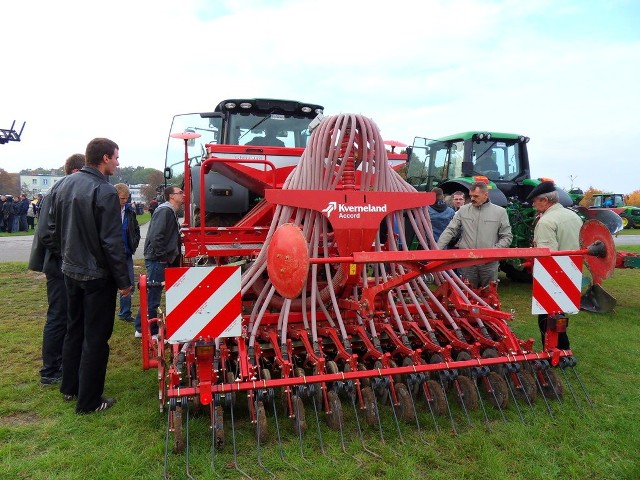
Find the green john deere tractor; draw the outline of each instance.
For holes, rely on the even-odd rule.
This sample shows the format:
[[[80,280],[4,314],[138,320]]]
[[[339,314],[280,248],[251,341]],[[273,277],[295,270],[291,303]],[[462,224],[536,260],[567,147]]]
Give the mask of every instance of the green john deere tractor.
[[[445,195],[460,191],[467,194],[470,186],[475,181],[488,179],[490,199],[492,203],[506,208],[512,228],[513,236],[512,247],[528,247],[532,245],[533,231],[536,212],[531,205],[526,202],[526,198],[536,185],[547,179],[541,178],[531,179],[527,147],[529,137],[508,133],[471,131],[439,138],[434,140],[420,137],[415,138],[413,146],[408,149],[407,181],[420,191],[428,191],[437,186],[443,189]],[[531,273],[523,267],[519,258],[501,262],[501,268],[510,279],[518,281],[531,281]],[[562,206],[571,207],[574,202],[567,192],[556,187]],[[617,228],[616,224],[617,220],[607,213],[599,218],[612,232]],[[583,219],[593,217],[576,210]]]
[[[630,229],[640,227],[640,208],[634,206],[626,205],[623,194],[603,193],[593,195],[594,204],[588,208],[592,211],[605,208],[617,213],[621,218],[623,227]]]

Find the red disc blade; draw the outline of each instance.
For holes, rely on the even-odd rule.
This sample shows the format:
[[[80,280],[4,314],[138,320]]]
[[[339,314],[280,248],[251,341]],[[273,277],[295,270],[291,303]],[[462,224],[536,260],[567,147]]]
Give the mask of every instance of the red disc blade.
[[[594,283],[599,283],[603,280],[610,277],[614,270],[616,259],[616,253],[613,238],[607,227],[599,221],[594,219],[590,219],[585,222],[582,227],[580,233],[580,240],[581,248],[587,248],[595,242],[600,241],[605,245],[605,256],[601,257],[586,255],[585,260],[593,278]]]

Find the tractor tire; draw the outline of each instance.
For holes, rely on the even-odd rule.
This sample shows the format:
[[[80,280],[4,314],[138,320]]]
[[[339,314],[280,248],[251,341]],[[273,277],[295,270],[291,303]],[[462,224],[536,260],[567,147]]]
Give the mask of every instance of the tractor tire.
[[[628,229],[632,229],[636,228],[636,225],[633,219],[629,216],[623,216],[621,215],[623,226],[623,228]]]

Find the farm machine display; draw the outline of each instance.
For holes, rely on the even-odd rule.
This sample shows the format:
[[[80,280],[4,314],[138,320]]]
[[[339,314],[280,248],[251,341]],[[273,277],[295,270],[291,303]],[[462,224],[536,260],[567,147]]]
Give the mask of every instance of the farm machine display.
[[[550,401],[562,398],[566,387],[586,393],[576,371],[573,351],[557,349],[557,334],[567,329],[567,312],[577,311],[575,271],[580,272],[583,257],[594,275],[603,278],[612,273],[612,236],[597,222],[587,222],[582,232],[583,249],[570,252],[553,252],[540,248],[469,250],[436,250],[426,206],[435,201],[432,193],[419,192],[394,170],[376,124],[368,118],[350,113],[320,119],[321,106],[289,101],[244,99],[221,102],[214,112],[175,117],[168,146],[167,178],[180,173],[188,199],[184,211],[182,267],[166,270],[166,311],[153,319],[145,314],[147,281],[140,276],[143,369],[158,369],[160,410],[167,414],[167,447],[182,451],[189,432],[188,413],[196,407],[208,411],[212,452],[225,446],[234,450],[234,466],[239,469],[235,437],[240,414],[252,421],[260,466],[269,472],[259,453],[262,446],[315,437],[322,449],[321,418],[344,439],[353,438],[369,451],[363,430],[374,429],[384,438],[382,416],[390,415],[398,427],[400,422],[413,423],[420,431],[424,411],[436,431],[443,421],[456,431],[456,408],[469,422],[477,409],[487,421],[505,416],[505,409],[522,410],[541,400],[551,412]],[[554,304],[555,293],[541,294],[534,304],[550,315],[545,345],[534,348],[534,339],[519,339],[508,325],[514,313],[502,310],[495,283],[476,291],[454,273],[455,268],[514,257],[554,264],[552,275],[566,275],[569,292],[561,292],[565,299]],[[276,126],[276,140],[267,145],[250,144],[251,139]],[[421,248],[410,251],[404,225],[410,224]],[[160,326],[157,338],[150,336],[150,323]],[[559,267],[561,259],[570,259],[568,269]]]
[[[543,181],[552,179],[531,177],[527,145],[530,137],[511,133],[470,131],[435,139],[416,137],[413,146],[408,149],[407,181],[419,191],[429,191],[437,185],[447,194],[459,191],[466,193],[474,181],[485,181],[489,186],[489,195],[492,203],[504,207],[507,211],[513,234],[512,248],[532,247],[533,233],[537,212],[526,200],[530,192]],[[574,206],[574,197],[556,186],[560,203],[565,207],[573,209],[584,220],[595,219],[606,225],[613,235],[623,228],[618,215],[606,210],[590,211],[584,207]],[[531,282],[531,261],[515,257],[500,261],[500,267],[511,280],[526,282]],[[603,311],[605,305],[612,306],[614,302],[599,285],[584,292],[584,308],[594,311]]]

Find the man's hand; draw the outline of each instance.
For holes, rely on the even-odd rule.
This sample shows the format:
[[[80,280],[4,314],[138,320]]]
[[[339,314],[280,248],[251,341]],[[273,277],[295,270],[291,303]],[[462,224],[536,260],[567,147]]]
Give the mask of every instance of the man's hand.
[[[126,297],[130,295],[132,291],[132,286],[130,286],[124,289],[120,289],[119,292],[121,296]]]

